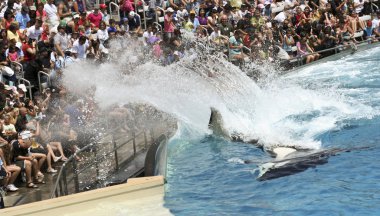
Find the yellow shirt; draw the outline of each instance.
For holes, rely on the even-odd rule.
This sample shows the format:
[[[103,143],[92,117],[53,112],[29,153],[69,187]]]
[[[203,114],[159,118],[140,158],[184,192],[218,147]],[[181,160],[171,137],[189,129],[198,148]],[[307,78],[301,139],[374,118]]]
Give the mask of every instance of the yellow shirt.
[[[17,32],[15,34],[9,30],[7,32],[7,38],[9,41],[13,39],[15,39],[16,42],[21,42],[21,41]]]

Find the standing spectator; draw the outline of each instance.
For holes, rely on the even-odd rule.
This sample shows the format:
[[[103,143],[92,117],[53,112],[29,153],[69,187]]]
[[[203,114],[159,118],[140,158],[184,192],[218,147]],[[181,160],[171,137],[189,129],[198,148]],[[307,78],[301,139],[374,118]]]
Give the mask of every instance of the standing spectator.
[[[47,15],[47,21],[49,25],[50,28],[52,28],[58,25],[59,23],[59,17],[57,8],[54,3],[54,0],[48,0],[46,4],[44,5],[44,9]]]
[[[42,20],[38,19],[37,19],[35,23],[36,24],[32,26],[27,29],[27,33],[26,34],[29,39],[32,39],[38,41],[43,31],[42,26],[42,22],[43,24]]]
[[[16,19],[15,17],[16,20],[19,24],[19,28],[22,30],[26,29],[28,25],[28,23],[30,20],[29,14],[29,10],[28,6],[24,5],[24,7],[23,5],[20,13],[19,11],[16,15]]]
[[[73,46],[71,52],[75,58],[82,60],[87,58],[87,52],[89,49],[90,45],[86,37],[84,36],[80,36],[80,38],[73,43]]]
[[[59,25],[58,28],[58,34],[55,35],[54,40],[56,50],[58,55],[64,57],[65,57],[65,51],[69,49],[69,38],[65,31],[65,28],[61,25]]]
[[[171,37],[172,37],[174,32],[175,26],[173,22],[173,18],[172,16],[174,11],[173,8],[169,7],[166,11],[166,13],[164,19],[164,39],[165,41],[169,41]]]
[[[99,7],[97,4],[94,9],[94,12],[90,13],[87,18],[96,28],[99,28],[100,26],[100,22],[101,24],[102,18],[103,18],[101,13],[99,13]]]

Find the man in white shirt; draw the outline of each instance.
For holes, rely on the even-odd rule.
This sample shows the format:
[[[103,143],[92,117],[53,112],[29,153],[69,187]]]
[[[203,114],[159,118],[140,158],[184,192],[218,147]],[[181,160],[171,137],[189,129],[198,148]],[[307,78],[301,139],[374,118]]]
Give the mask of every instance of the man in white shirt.
[[[65,27],[64,27],[61,25],[59,25],[57,29],[58,31],[58,32],[54,37],[54,41],[56,50],[58,55],[63,57],[65,56],[64,52],[68,50],[69,46],[69,40],[68,36],[65,31]]]
[[[59,23],[59,19],[58,12],[57,8],[54,3],[54,0],[48,0],[48,2],[44,5],[44,9],[47,15],[48,19],[47,19],[49,27],[52,28],[58,25]]]
[[[361,12],[364,8],[364,0],[355,0],[353,1],[355,10],[357,14],[360,14]]]
[[[75,58],[80,59],[86,59],[87,55],[87,52],[90,46],[90,45],[86,37],[85,36],[81,36],[80,38],[73,43],[73,46],[71,52]]]
[[[35,25],[32,26],[27,29],[27,34],[26,32],[27,37],[34,40],[38,40],[41,35],[42,31],[43,31],[42,26],[42,20],[40,19],[36,19]]]

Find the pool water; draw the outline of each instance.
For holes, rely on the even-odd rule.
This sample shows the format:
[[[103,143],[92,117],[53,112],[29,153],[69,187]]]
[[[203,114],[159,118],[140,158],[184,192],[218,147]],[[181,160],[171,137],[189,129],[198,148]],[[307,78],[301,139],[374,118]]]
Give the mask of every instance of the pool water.
[[[380,215],[380,209],[380,84],[380,48],[374,48],[339,60],[317,64],[279,78],[266,85],[261,85],[262,95],[254,104],[257,108],[253,114],[255,118],[252,122],[252,137],[258,138],[265,147],[276,141],[283,144],[287,141],[297,143],[296,147],[319,149],[337,148],[347,150],[330,157],[327,163],[296,174],[265,181],[258,181],[258,165],[273,160],[269,155],[253,145],[239,142],[232,142],[206,134],[202,136],[193,136],[186,126],[180,127],[180,132],[169,142],[168,149],[167,182],[166,186],[165,205],[174,215]],[[273,100],[270,107],[264,99],[269,96]],[[245,164],[246,159],[253,163]],[[277,134],[281,139],[275,140]],[[277,104],[282,107],[276,108]]]

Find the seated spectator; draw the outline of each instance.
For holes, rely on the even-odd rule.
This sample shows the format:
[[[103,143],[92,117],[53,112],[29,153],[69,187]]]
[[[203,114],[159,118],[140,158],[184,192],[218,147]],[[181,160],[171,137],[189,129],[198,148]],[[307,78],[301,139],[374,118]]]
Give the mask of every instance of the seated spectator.
[[[241,34],[239,30],[236,30],[234,33],[234,35],[230,37],[229,42],[229,54],[231,59],[234,59],[241,60],[244,58],[244,54],[242,52],[243,44]]]
[[[14,43],[19,42],[21,42],[21,40],[20,36],[23,37],[23,35],[20,35],[19,29],[19,25],[18,22],[12,22],[7,33],[8,40],[10,41],[14,40]]]
[[[26,29],[28,26],[28,22],[31,20],[29,16],[29,7],[25,5],[23,6],[22,7],[21,12],[17,13],[15,18],[16,20],[19,24],[19,28],[22,30]]]
[[[316,54],[310,54],[314,52],[315,51],[311,49],[307,42],[307,38],[301,36],[301,41],[298,41],[296,45],[297,47],[297,55],[306,58],[306,63],[309,63],[318,59],[319,58],[319,54],[315,53]]]
[[[2,125],[2,137],[9,142],[10,142],[15,139],[17,139],[17,132],[15,127],[11,122],[11,118],[9,114],[8,114],[4,116],[4,123]]]
[[[2,148],[6,145],[8,146],[8,143],[5,143],[0,137],[0,182],[1,180],[1,176],[5,177],[3,184],[0,184],[0,186],[3,185],[5,186],[6,190],[10,192],[14,192],[18,190],[20,188],[17,188],[14,184],[14,183],[21,171],[21,168],[17,166],[12,164],[8,164]]]
[[[225,15],[224,14],[221,18],[221,24],[217,27],[220,29],[221,35],[223,35],[227,37],[230,37],[231,31],[232,33],[234,29],[233,27],[228,21],[228,17]]]
[[[72,17],[72,8],[69,3],[68,1],[62,1],[58,3],[57,13],[59,18],[62,20],[65,20],[67,22],[71,21]]]
[[[12,11],[7,9],[4,14],[4,18],[1,21],[1,25],[3,30],[4,29],[8,30],[12,22],[14,22],[14,16]]]
[[[100,43],[104,45],[109,38],[108,32],[106,28],[106,25],[103,21],[102,23],[101,21],[99,30],[97,30],[97,35],[96,33],[97,39],[99,39]]]
[[[29,188],[38,188],[38,186],[33,183],[33,179],[35,183],[44,183],[44,176],[40,170],[39,167],[39,161],[31,154],[30,154],[28,149],[31,147],[31,142],[30,135],[27,134],[29,133],[24,133],[16,140],[12,141],[12,146],[13,160],[18,167],[21,167],[22,171],[25,171],[26,175],[26,186]]]
[[[37,8],[36,15],[36,19],[40,19],[41,20],[45,23],[45,22],[47,19],[47,14],[45,10],[44,9],[44,4],[41,2],[42,3],[38,3]]]
[[[136,15],[135,12],[131,11],[130,13],[129,11],[128,19],[129,33],[132,34],[136,34],[141,31],[141,23],[140,23],[141,21],[139,17],[139,16]]]

